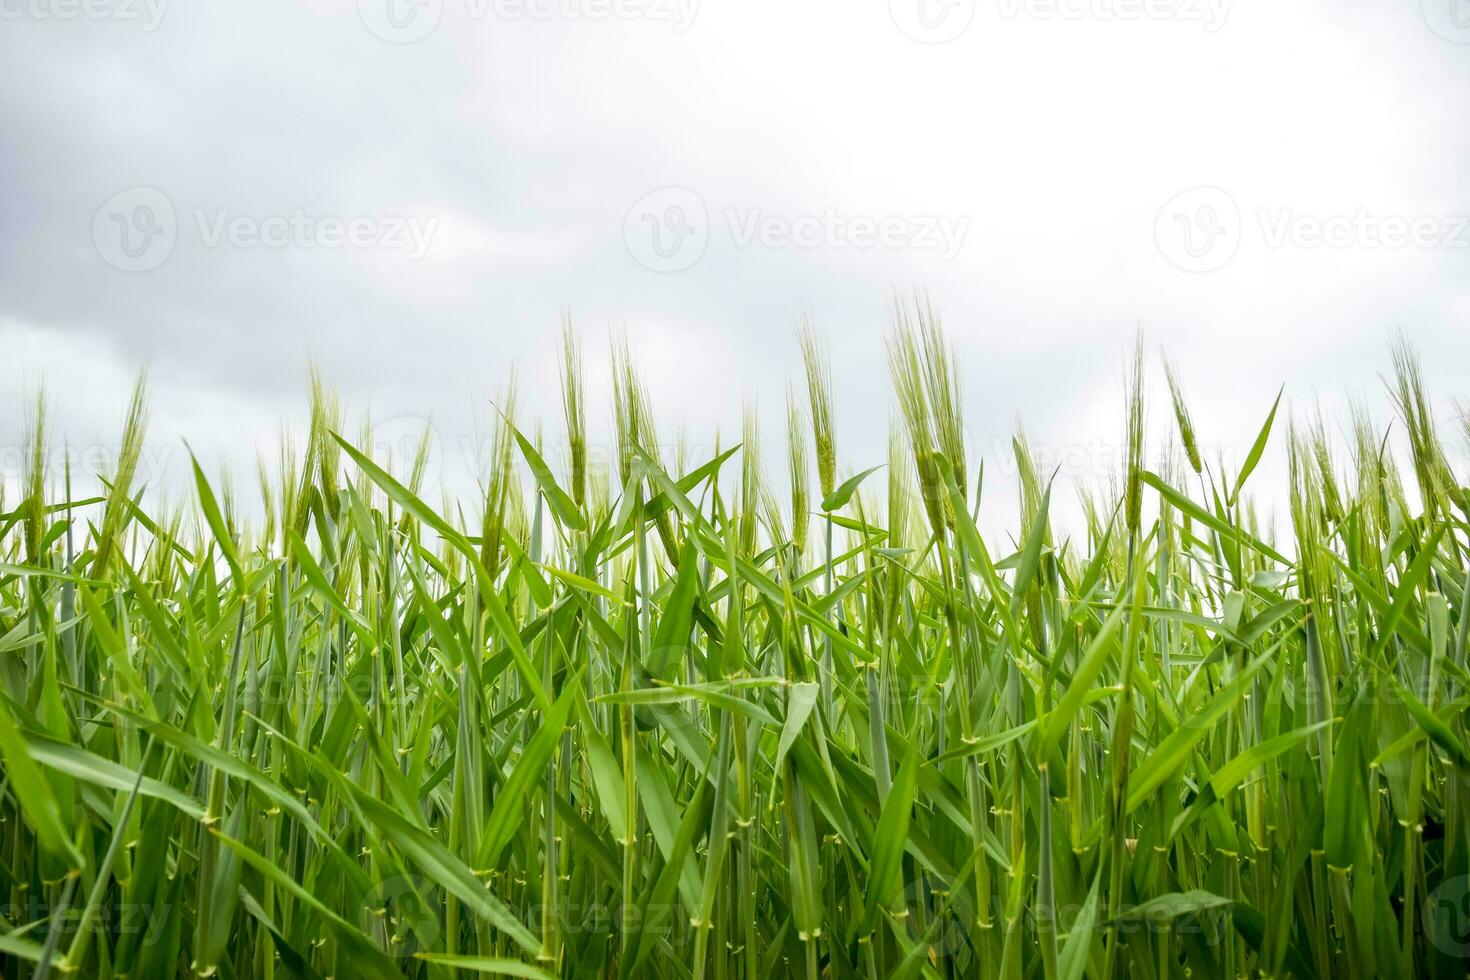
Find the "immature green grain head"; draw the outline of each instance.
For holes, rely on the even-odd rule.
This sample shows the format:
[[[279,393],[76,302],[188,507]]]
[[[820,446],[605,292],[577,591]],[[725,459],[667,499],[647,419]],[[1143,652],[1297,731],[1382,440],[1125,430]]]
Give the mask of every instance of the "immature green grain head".
[[[179,555],[171,548],[154,548],[152,552],[152,576],[162,590],[167,590],[178,575],[179,565]],[[158,522],[164,529],[168,539],[180,540],[184,516],[183,505],[172,504],[164,497],[159,503],[158,512],[161,516]]]
[[[146,372],[136,381],[129,404],[115,469],[112,474],[91,574],[99,578],[106,574],[108,565],[122,543],[122,536],[131,518],[131,497],[146,434]]]
[[[626,332],[619,331],[614,334],[612,342],[612,356],[614,412],[621,480],[626,482],[631,471],[636,449],[640,449],[654,459],[659,459],[659,445],[654,421],[648,396],[630,352]]]
[[[454,543],[446,539],[441,539],[440,544],[439,558],[445,569],[444,578],[454,582],[462,577],[466,563],[465,556]],[[456,506],[447,487],[441,487],[439,514],[448,515],[455,513]]]
[[[761,517],[765,524],[769,535],[772,542],[785,542],[789,540],[785,526],[785,517],[779,500],[768,484],[763,483],[760,488]]]
[[[1371,540],[1377,540],[1380,531],[1385,528],[1387,511],[1382,479],[1383,468],[1379,456],[1382,441],[1367,407],[1355,398],[1350,403],[1351,426],[1349,450],[1352,469],[1352,490],[1362,520]]]
[[[1159,457],[1160,467],[1158,474],[1165,483],[1171,486],[1179,486],[1183,483],[1186,465],[1188,467],[1187,456],[1182,454],[1181,449],[1176,442],[1174,433],[1170,433],[1165,442],[1162,452]],[[1174,516],[1175,507],[1166,499],[1159,499],[1160,522],[1167,527]]]
[[[1312,452],[1317,467],[1326,517],[1335,523],[1344,516],[1343,498],[1339,487],[1323,413],[1319,402],[1316,409],[1315,418],[1309,430],[1309,436]]]
[[[33,564],[40,561],[40,547],[45,531],[45,501],[47,470],[46,429],[46,398],[43,390],[37,393],[33,421],[27,443],[23,450],[25,463],[24,482],[24,543],[27,560]]]
[[[639,442],[640,407],[641,397],[635,369],[630,355],[626,333],[616,329],[610,338],[610,356],[615,434],[617,444],[618,480],[624,483],[630,475],[636,447]]]
[[[1126,443],[1127,449],[1124,504],[1126,524],[1130,533],[1136,533],[1140,528],[1142,497],[1142,483],[1145,417],[1143,344],[1141,334],[1137,339],[1126,383],[1127,398],[1126,411]]]
[[[934,533],[942,536],[946,525],[946,497],[936,457],[937,447],[924,383],[923,354],[915,333],[901,322],[888,341],[890,372],[913,458],[924,509]]]
[[[416,495],[421,491],[429,462],[432,445],[432,422],[426,418],[414,449],[414,453],[409,472],[409,488]]]
[[[1012,450],[1017,469],[1018,489],[1022,531],[1030,527],[1033,521],[1039,514],[1043,493],[1042,478],[1035,459],[1035,451],[1023,428],[1019,424],[1012,440]]]
[[[674,439],[674,474],[686,474],[691,464],[691,447],[689,431],[685,423],[681,421],[676,428]]]
[[[1088,549],[1089,553],[1095,549],[1104,532],[1104,516],[1098,500],[1096,488],[1092,484],[1079,482],[1076,488],[1077,500],[1083,519],[1083,525],[1087,532]]]
[[[649,397],[634,364],[624,332],[619,331],[613,336],[612,347],[614,414],[618,443],[621,480],[625,485],[631,472],[636,447],[653,460],[661,462],[660,446]],[[680,550],[671,509],[660,510],[655,525],[667,555],[676,555]]]
[[[524,550],[528,547],[530,535],[531,515],[531,508],[526,496],[526,488],[516,472],[517,458],[513,452],[510,458],[509,475],[507,485],[507,503],[503,525],[503,531]]]
[[[309,459],[315,460],[317,488],[326,512],[334,518],[339,514],[339,493],[341,448],[332,434],[341,430],[342,409],[336,392],[327,385],[314,365],[310,375],[311,403],[310,407],[311,443],[308,452]],[[308,472],[302,476],[309,481],[312,475]]]
[[[499,410],[494,419],[489,473],[486,478],[482,524],[481,561],[493,580],[499,572],[504,549],[503,534],[515,535],[519,484],[514,471],[514,422],[516,411],[516,388],[515,375],[513,370],[503,393],[495,404]]]
[[[586,499],[587,468],[586,463],[586,425],[584,403],[584,380],[579,339],[574,331],[569,313],[562,317],[560,350],[562,370],[561,375],[561,391],[565,425],[567,433],[571,490],[573,498],[579,508],[584,506]]]
[[[1437,434],[1436,424],[1425,389],[1418,357],[1404,336],[1400,336],[1393,349],[1394,375],[1391,391],[1408,438],[1415,473],[1426,513],[1432,516],[1445,513],[1446,502],[1453,501],[1463,506],[1463,498],[1447,462]]]
[[[1452,472],[1451,479],[1457,491],[1455,498],[1465,518],[1470,521],[1470,486],[1455,479]],[[1466,442],[1470,442],[1470,405],[1462,403],[1457,400],[1455,404],[1455,410],[1462,434]]]
[[[1316,572],[1318,558],[1325,546],[1324,535],[1328,527],[1324,510],[1320,471],[1316,463],[1310,433],[1302,431],[1294,418],[1289,425],[1287,443],[1291,517],[1298,550],[1298,570],[1302,595],[1310,600],[1317,596],[1322,583]]]
[[[257,452],[256,467],[258,486],[261,499],[262,530],[261,537],[267,546],[276,538],[278,526],[278,511],[273,477],[264,453]]]
[[[315,371],[308,392],[308,417],[305,452],[298,462],[294,454],[294,448],[288,435],[283,433],[281,445],[282,462],[281,466],[283,534],[287,528],[304,537],[311,517],[310,508],[319,449],[318,428],[315,416]]]
[[[894,329],[888,344],[890,371],[914,457],[925,509],[936,533],[955,524],[937,457],[941,453],[948,462],[962,497],[968,496],[961,400],[953,349],[945,342],[937,316],[929,305],[916,300],[912,313],[896,300],[894,306]]]
[[[611,491],[610,460],[602,453],[592,459],[588,471],[588,500],[590,507],[591,522],[594,526],[609,514],[611,506]]]
[[[824,499],[832,494],[836,485],[836,457],[832,413],[830,368],[823,348],[810,319],[804,317],[798,335],[806,376],[820,487]]]
[[[905,430],[900,420],[894,419],[890,423],[887,445],[888,452],[887,465],[887,547],[903,548],[909,540],[910,527],[914,509],[912,472],[909,466],[910,452]]]
[[[909,450],[903,426],[897,419],[890,423],[888,442],[887,477],[887,537],[884,546],[893,549],[903,549],[909,545],[914,508],[912,471],[909,465]],[[894,613],[903,591],[906,573],[900,560],[889,561],[885,590],[888,613]]]
[[[1166,357],[1163,364],[1179,435],[1185,455],[1191,468],[1198,476],[1202,471],[1202,461],[1195,430],[1183,395],[1181,383],[1174,363]]]
[[[922,303],[916,297],[914,305],[914,328],[921,340],[925,387],[937,446],[944,454],[954,473],[956,483],[962,495],[968,497],[966,453],[964,443],[963,409],[954,347],[945,339],[938,316],[926,298]]]
[[[1337,646],[1331,607],[1334,569],[1330,551],[1329,524],[1325,509],[1321,473],[1314,455],[1310,434],[1302,431],[1293,420],[1288,433],[1288,463],[1290,487],[1290,507],[1297,548],[1296,565],[1298,588],[1307,612],[1307,703],[1314,722],[1331,716],[1332,694],[1328,678]]]
[[[795,392],[788,388],[787,399],[787,441],[789,480],[791,496],[792,530],[792,542],[798,556],[804,552],[808,533],[810,506],[808,484],[809,467],[806,440],[806,426],[807,422]]]
[[[300,505],[297,460],[290,433],[283,428],[279,442],[277,460],[272,476],[277,488],[273,496],[277,499],[279,542],[283,554],[290,549],[286,531],[295,527],[297,509]]]
[[[216,490],[221,513],[225,526],[232,534],[236,534],[240,525],[238,504],[233,473],[228,463],[221,463],[219,470],[219,484]]]
[[[753,403],[747,402],[744,409],[742,427],[740,514],[738,528],[740,548],[745,555],[755,554],[761,493],[759,434],[758,418]]]

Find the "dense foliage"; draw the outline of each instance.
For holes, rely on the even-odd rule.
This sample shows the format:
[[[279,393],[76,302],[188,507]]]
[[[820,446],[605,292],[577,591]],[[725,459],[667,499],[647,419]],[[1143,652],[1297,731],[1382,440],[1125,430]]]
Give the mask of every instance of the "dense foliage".
[[[1118,474],[1084,499],[1082,526],[1064,536],[1051,518],[1051,479],[1019,437],[1020,517],[1014,538],[985,540],[975,526],[984,468],[968,459],[956,367],[930,310],[900,311],[888,354],[900,412],[886,468],[847,470],[820,343],[803,332],[804,394],[791,400],[784,479],[764,479],[752,416],[739,446],[690,462],[664,447],[626,348],[614,348],[615,451],[607,468],[588,450],[578,344],[565,334],[565,443],[549,447],[516,426],[508,397],[475,507],[426,504],[420,493],[426,460],[376,459],[343,436],[334,399],[318,385],[303,451],[264,468],[252,519],[198,468],[190,504],[167,508],[136,484],[146,418],[141,384],[101,495],[68,500],[69,480],[48,471],[45,422],[38,414],[20,496],[0,511],[0,975],[216,975],[228,977],[885,977],[1464,976],[1470,955],[1469,500],[1440,444],[1412,356],[1400,350],[1389,385],[1394,436],[1359,415],[1339,450],[1321,421],[1293,425],[1261,405],[1261,438],[1231,466],[1204,457],[1173,370],[1168,371],[1177,461],[1145,468],[1143,359],[1133,361]],[[1289,533],[1273,541],[1241,493],[1264,450],[1290,456]]]

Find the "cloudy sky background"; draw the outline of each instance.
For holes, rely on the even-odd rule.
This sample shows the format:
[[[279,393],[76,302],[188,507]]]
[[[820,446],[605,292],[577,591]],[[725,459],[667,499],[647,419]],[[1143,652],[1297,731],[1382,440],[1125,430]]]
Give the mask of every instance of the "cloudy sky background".
[[[149,366],[152,446],[144,474],[163,487],[183,485],[187,440],[211,471],[227,465],[248,499],[257,452],[274,458],[282,430],[301,431],[309,362],[342,392],[356,433],[364,416],[391,434],[433,420],[440,483],[458,492],[471,486],[475,443],[489,430],[489,400],[516,366],[522,406],[558,441],[556,322],[567,309],[583,335],[593,430],[607,433],[607,334],[624,324],[666,433],[684,425],[695,455],[735,436],[744,400],[760,405],[771,472],[780,480],[784,390],[800,371],[793,324],[809,313],[831,345],[842,465],[852,470],[881,462],[892,405],[884,351],[894,292],[926,292],[958,349],[972,452],[989,460],[993,521],[1012,509],[1004,451],[1018,421],[1070,480],[1095,477],[1120,433],[1123,356],[1141,328],[1154,368],[1166,348],[1185,379],[1203,441],[1238,460],[1282,383],[1297,413],[1319,399],[1331,418],[1356,394],[1379,410],[1395,330],[1417,345],[1448,430],[1455,396],[1470,397],[1470,5],[1464,0],[1235,0],[419,0],[272,0],[236,5],[90,0],[0,0],[0,444],[10,500],[29,397],[44,382],[56,431],[93,459],[108,459],[135,373]],[[143,227],[169,230],[134,257],[119,248]],[[321,220],[357,225],[356,244],[334,244]],[[1260,487],[1270,497],[1281,485],[1274,451]],[[1314,242],[1313,228],[1344,233],[1333,245]],[[1388,247],[1396,222],[1417,241]],[[1169,412],[1160,398],[1151,413],[1161,432]]]

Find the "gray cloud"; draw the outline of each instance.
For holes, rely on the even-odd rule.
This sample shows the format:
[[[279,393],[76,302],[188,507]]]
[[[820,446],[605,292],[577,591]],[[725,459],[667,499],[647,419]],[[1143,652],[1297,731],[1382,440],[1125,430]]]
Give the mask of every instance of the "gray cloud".
[[[854,465],[880,458],[889,411],[883,342],[893,290],[927,289],[960,349],[976,446],[1003,446],[1019,416],[1037,439],[1071,446],[1115,429],[1120,354],[1138,328],[1175,354],[1220,442],[1248,441],[1281,381],[1299,397],[1375,385],[1391,329],[1402,326],[1428,355],[1437,391],[1467,388],[1470,247],[1272,244],[1281,219],[1324,223],[1360,212],[1405,221],[1470,214],[1463,107],[1470,90],[1470,43],[1430,0],[1383,5],[1215,3],[1209,24],[1187,16],[1198,4],[1158,2],[1136,17],[1127,2],[936,4],[970,18],[950,41],[919,43],[918,0],[866,5],[713,0],[690,6],[431,0],[164,6],[155,30],[104,3],[101,16],[63,17],[69,0],[0,0],[0,132],[0,314],[35,357],[7,369],[7,384],[45,370],[58,401],[85,397],[69,385],[77,357],[102,358],[120,388],[138,365],[151,362],[161,404],[185,404],[201,390],[213,400],[159,420],[160,439],[186,435],[240,469],[299,412],[308,358],[374,414],[432,416],[450,440],[469,437],[514,362],[531,409],[554,410],[553,327],[564,308],[583,326],[594,371],[608,321],[625,320],[667,423],[734,432],[742,398],[757,396],[774,425],[797,360],[790,327],[809,310],[831,337],[844,439]],[[165,260],[147,271],[120,272],[93,237],[99,207],[130,188],[157,189],[173,207],[175,240]],[[652,271],[625,235],[634,203],[665,186],[691,189],[705,212],[703,252],[687,269]],[[1228,195],[1234,251],[1218,269],[1184,272],[1158,237],[1175,197],[1203,185]],[[953,258],[916,243],[916,222],[937,216],[966,223]],[[374,33],[392,2],[399,17],[438,16],[421,41],[393,44]],[[418,258],[388,230],[398,218],[433,227]],[[896,244],[871,243],[860,228],[900,220]],[[740,223],[756,215],[776,236],[742,245]],[[130,209],[103,228],[140,234]]]

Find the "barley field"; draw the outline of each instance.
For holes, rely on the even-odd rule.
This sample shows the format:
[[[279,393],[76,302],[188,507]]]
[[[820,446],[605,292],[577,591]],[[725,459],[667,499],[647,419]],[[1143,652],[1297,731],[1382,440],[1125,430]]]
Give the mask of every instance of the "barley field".
[[[1117,414],[1124,465],[1084,494],[1078,527],[1055,518],[1052,476],[1021,437],[1009,462],[1021,487],[1007,535],[979,533],[984,461],[969,457],[956,362],[932,311],[900,307],[888,345],[896,419],[886,460],[845,454],[821,334],[800,331],[786,432],[760,433],[754,415],[715,457],[675,463],[626,345],[614,343],[612,405],[587,403],[578,335],[563,332],[562,420],[522,419],[504,394],[481,494],[473,501],[425,499],[425,459],[371,459],[326,385],[312,387],[309,437],[262,468],[255,503],[195,463],[193,493],[168,505],[137,480],[148,415],[142,382],[120,429],[118,464],[91,497],[45,466],[51,434],[38,408],[19,494],[0,506],[0,972],[28,980],[60,976],[774,978],[1464,977],[1470,960],[1470,616],[1470,498],[1452,460],[1470,425],[1438,427],[1412,351],[1395,347],[1382,396],[1390,425],[1259,406],[1259,436],[1230,466],[1203,453],[1177,372],[1138,349]],[[1257,520],[1248,481],[1267,452],[1289,459],[1289,499],[1277,502],[1279,533]],[[613,465],[597,466],[585,434],[591,412],[614,419]],[[1171,428],[1168,465],[1146,468],[1145,414]],[[1145,405],[1146,376],[1162,371],[1173,399]]]

